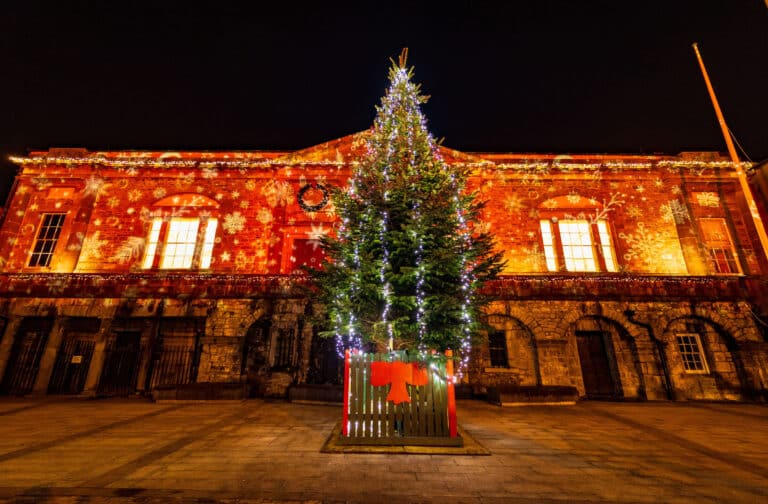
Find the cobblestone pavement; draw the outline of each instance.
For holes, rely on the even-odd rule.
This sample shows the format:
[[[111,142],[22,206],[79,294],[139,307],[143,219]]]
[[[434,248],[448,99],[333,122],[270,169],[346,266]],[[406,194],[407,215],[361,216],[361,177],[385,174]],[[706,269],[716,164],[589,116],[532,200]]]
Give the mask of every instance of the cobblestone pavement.
[[[103,503],[155,503],[376,502],[525,502],[768,502],[768,407],[760,405],[704,403],[580,403],[574,406],[536,406],[501,408],[477,401],[459,401],[459,421],[470,434],[493,453],[489,456],[352,454],[324,454],[319,451],[340,416],[340,408],[264,401],[155,404],[144,400],[17,399],[5,398],[0,399],[0,502]]]

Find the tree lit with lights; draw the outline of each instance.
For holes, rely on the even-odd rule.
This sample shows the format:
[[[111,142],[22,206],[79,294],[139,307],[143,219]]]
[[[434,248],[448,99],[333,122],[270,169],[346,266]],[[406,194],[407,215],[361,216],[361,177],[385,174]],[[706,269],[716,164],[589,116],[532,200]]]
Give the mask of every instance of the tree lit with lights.
[[[348,186],[335,192],[332,196],[341,221],[335,237],[324,240],[328,258],[314,276],[325,304],[331,329],[324,335],[336,337],[338,349],[361,348],[368,342],[380,349],[419,351],[455,349],[463,360],[468,359],[472,336],[478,330],[478,317],[485,300],[477,293],[483,282],[495,276],[501,268],[501,254],[495,252],[490,234],[473,231],[481,206],[473,194],[466,192],[467,168],[448,165],[441,159],[437,143],[428,130],[420,106],[428,99],[412,81],[413,69],[405,67],[405,50],[398,64],[393,64],[389,72],[390,85],[377,110],[377,116],[367,139],[366,155],[354,168]]]

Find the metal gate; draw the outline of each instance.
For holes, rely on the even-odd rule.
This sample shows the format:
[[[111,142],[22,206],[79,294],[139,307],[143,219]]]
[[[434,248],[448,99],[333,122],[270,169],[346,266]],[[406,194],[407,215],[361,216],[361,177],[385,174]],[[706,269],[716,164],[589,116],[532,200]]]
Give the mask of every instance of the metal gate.
[[[114,338],[110,339],[105,350],[105,356],[104,365],[99,383],[98,395],[122,396],[132,394],[136,389],[141,352],[140,343],[141,332],[136,331],[114,332]]]
[[[159,340],[153,356],[153,366],[149,386],[150,390],[160,387],[195,383],[200,354],[200,336],[205,323],[195,318],[169,318],[161,321],[159,329]]]
[[[95,344],[93,341],[74,338],[65,338],[59,350],[49,384],[48,394],[80,394],[84,388]]]
[[[8,364],[0,389],[4,393],[16,395],[23,395],[31,392],[39,370],[40,362],[53,322],[51,318],[26,318],[22,321],[16,334]]]

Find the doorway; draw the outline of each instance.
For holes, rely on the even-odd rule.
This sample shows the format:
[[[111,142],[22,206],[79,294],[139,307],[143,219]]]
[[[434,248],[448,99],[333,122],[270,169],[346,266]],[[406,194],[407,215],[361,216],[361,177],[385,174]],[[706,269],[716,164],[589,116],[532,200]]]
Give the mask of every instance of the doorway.
[[[610,362],[605,339],[611,335],[600,331],[576,331],[576,338],[586,397],[594,399],[612,399],[617,397],[616,386],[612,375]]]

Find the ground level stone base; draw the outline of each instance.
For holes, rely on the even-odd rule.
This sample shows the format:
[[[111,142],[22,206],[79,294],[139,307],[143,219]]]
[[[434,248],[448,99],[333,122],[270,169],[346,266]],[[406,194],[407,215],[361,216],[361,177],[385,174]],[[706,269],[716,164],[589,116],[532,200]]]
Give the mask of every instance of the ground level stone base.
[[[332,343],[318,338],[310,317],[317,308],[303,298],[190,300],[149,299],[13,298],[0,301],[1,334],[0,345],[0,391],[13,395],[46,394],[105,396],[149,395],[166,391],[191,391],[194,384],[226,384],[239,390],[243,397],[284,397],[293,385],[340,385],[342,364]],[[492,303],[485,312],[489,330],[475,343],[462,385],[475,396],[485,396],[489,389],[519,390],[552,387],[572,387],[580,398],[632,400],[768,400],[768,343],[758,329],[749,302],[659,301],[503,300]]]

